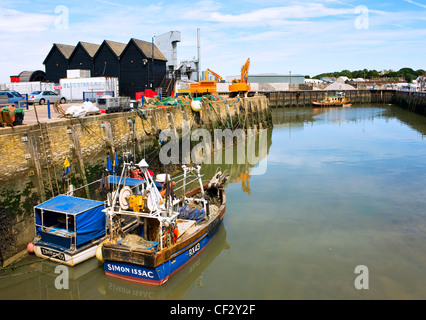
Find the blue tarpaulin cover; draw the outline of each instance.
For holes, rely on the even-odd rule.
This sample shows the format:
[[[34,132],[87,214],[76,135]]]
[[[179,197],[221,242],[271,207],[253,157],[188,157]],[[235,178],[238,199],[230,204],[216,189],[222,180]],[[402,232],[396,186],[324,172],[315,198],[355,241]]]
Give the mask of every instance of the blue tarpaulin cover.
[[[60,195],[35,207],[36,223],[40,226],[42,222],[41,215],[41,210],[43,210],[43,222],[44,226],[49,227],[58,219],[58,214],[67,214],[75,217],[76,239],[76,245],[78,246],[94,239],[97,239],[105,234],[105,213],[101,211],[105,208],[104,202],[68,196]],[[39,231],[40,227],[36,230]]]
[[[180,219],[191,220],[195,220],[196,222],[200,222],[204,219],[206,215],[204,209],[196,208],[198,207],[191,208],[187,205],[184,205],[178,209],[179,214],[178,218]]]
[[[131,178],[126,178],[122,180],[121,185],[129,186],[129,187],[133,188],[144,184],[145,182],[145,180],[143,179]],[[120,177],[118,176],[108,176],[108,180],[110,184],[111,183],[118,184],[120,181]],[[162,189],[162,185],[160,182],[154,181],[155,184],[158,189],[160,190]]]
[[[121,185],[123,185],[123,184],[127,186],[134,187],[142,185],[146,182],[145,181],[144,179],[128,178],[124,178],[126,179],[123,179]],[[108,178],[110,183],[118,184],[120,181],[120,176],[109,176]]]

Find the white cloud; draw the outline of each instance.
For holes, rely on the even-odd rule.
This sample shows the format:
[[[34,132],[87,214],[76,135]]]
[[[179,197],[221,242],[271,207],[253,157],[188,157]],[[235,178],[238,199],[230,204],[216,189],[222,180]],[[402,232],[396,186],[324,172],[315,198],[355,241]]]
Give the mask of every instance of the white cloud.
[[[224,14],[217,12],[212,12],[208,18],[211,21],[231,23],[244,23],[251,24],[256,23],[265,24],[269,24],[274,21],[281,21],[287,19],[302,19],[323,17],[350,14],[354,15],[354,10],[349,8],[337,9],[325,7],[323,4],[317,3],[307,3],[309,4],[300,5],[300,4],[289,6],[273,7],[255,10],[251,12],[234,15],[232,14]]]
[[[411,0],[402,0],[404,1],[411,4],[424,8],[426,8],[426,5],[424,4],[419,3]]]
[[[27,13],[11,9],[1,8],[0,13],[0,33],[13,33],[40,32],[47,30],[54,25],[55,21],[55,16],[45,14],[31,13]]]

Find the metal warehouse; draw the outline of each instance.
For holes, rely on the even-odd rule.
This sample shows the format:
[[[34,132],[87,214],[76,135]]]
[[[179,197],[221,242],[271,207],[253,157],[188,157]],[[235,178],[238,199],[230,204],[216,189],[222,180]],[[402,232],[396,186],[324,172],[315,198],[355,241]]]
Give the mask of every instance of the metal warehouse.
[[[249,75],[248,78],[248,82],[251,83],[288,83],[292,85],[297,85],[304,84],[305,77],[304,75],[294,74],[295,75],[289,74],[278,74],[271,73],[267,74],[263,74]]]

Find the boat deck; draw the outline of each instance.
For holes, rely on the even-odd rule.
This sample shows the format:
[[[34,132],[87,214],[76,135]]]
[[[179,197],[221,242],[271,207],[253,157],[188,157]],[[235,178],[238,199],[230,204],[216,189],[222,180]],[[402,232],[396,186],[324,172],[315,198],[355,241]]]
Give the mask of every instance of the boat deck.
[[[224,202],[219,209],[211,211],[209,217],[198,223],[194,221],[180,219],[179,228],[179,236],[175,244],[161,250],[157,251],[153,249],[149,249],[138,247],[130,247],[113,243],[104,243],[102,251],[104,260],[110,260],[115,261],[128,262],[149,267],[155,267],[174,257],[177,254],[183,249],[209,235],[216,230],[222,219],[226,209],[226,205]]]

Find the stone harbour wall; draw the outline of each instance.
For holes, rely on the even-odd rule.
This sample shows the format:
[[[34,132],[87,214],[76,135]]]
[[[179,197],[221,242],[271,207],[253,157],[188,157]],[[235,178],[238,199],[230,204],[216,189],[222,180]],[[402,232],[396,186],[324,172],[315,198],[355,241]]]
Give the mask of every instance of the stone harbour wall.
[[[158,140],[159,132],[166,129],[174,129],[181,133],[183,121],[188,121],[192,128],[206,128],[210,130],[218,128],[254,128],[259,129],[272,127],[272,118],[268,100],[264,95],[247,98],[237,98],[217,101],[203,98],[201,111],[194,112],[189,101],[175,107],[144,109],[122,113],[105,114],[73,119],[65,118],[59,121],[45,122],[39,124],[18,126],[13,128],[0,128],[0,265],[7,265],[19,254],[34,237],[34,218],[33,207],[55,196],[66,192],[66,185],[71,184],[78,188],[99,179],[106,166],[108,155],[122,154],[126,152],[133,152],[138,160],[144,157],[149,161],[158,159],[159,145]],[[63,169],[65,158],[71,163],[71,170],[67,178],[68,184],[63,185]],[[91,197],[97,188],[85,188],[85,195]]]

